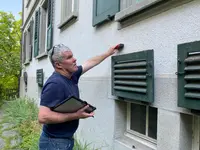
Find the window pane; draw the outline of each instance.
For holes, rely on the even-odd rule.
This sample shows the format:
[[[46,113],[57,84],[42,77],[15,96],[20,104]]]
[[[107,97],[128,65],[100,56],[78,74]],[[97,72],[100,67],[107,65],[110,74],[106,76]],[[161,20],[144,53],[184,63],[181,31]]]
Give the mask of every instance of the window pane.
[[[148,128],[149,126],[148,131],[148,136],[152,138],[157,139],[157,108],[155,108],[149,107],[149,124]]]
[[[145,135],[146,121],[146,106],[143,105],[131,104],[131,124],[130,129],[138,132]]]

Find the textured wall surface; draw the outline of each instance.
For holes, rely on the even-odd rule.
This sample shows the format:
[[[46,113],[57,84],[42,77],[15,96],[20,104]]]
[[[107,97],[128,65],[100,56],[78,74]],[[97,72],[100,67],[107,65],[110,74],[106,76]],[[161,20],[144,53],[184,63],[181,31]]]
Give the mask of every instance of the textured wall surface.
[[[77,63],[81,64],[90,57],[103,53],[111,46],[118,43],[125,43],[125,49],[116,55],[125,54],[144,50],[153,49],[154,53],[155,85],[155,102],[151,105],[158,108],[158,129],[157,150],[182,150],[185,148],[184,143],[191,143],[191,138],[180,138],[180,135],[191,136],[185,128],[191,130],[192,126],[183,126],[188,121],[181,121],[181,117],[180,113],[189,113],[189,111],[182,108],[177,108],[177,77],[175,73],[177,70],[177,45],[182,43],[200,40],[200,1],[196,0],[143,20],[120,30],[117,30],[118,22],[108,22],[97,28],[92,27],[92,0],[79,0],[79,15],[77,21],[63,30],[59,30],[57,26],[60,22],[60,1],[56,0],[55,9],[54,36],[54,44],[63,43],[70,47],[77,59]],[[85,74],[81,78],[79,86],[80,86],[81,98],[91,103],[97,107],[95,118],[91,118],[86,120],[81,120],[78,132],[80,139],[93,143],[97,148],[102,146],[102,150],[132,150],[131,144],[136,140],[129,138],[124,142],[123,133],[126,127],[126,123],[124,119],[116,116],[125,116],[125,112],[115,104],[115,98],[111,94],[110,73],[111,75],[111,59],[109,58],[101,64]],[[48,58],[40,60],[34,59],[29,66],[25,69],[28,73],[30,86],[26,95],[37,98],[37,83],[35,85],[36,69],[43,68],[45,73],[45,79],[50,76],[53,70]],[[138,144],[138,150],[146,150],[155,149],[147,144]],[[121,121],[121,125],[115,125]],[[23,90],[23,83],[20,89]],[[22,90],[21,95],[25,94]],[[191,119],[185,119],[189,121]]]

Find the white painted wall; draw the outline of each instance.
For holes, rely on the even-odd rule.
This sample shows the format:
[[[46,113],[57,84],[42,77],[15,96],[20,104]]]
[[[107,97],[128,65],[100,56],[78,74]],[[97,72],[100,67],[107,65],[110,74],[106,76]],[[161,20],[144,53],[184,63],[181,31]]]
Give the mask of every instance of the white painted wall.
[[[77,64],[81,64],[90,57],[103,53],[111,46],[120,43],[125,43],[125,49],[116,55],[151,49],[154,49],[155,88],[155,101],[152,105],[159,108],[158,113],[158,135],[157,146],[158,150],[183,150],[185,146],[179,143],[186,143],[192,139],[184,138],[180,138],[181,134],[185,135],[186,133],[182,131],[181,113],[189,113],[187,110],[177,107],[177,78],[175,74],[177,70],[177,45],[182,43],[200,40],[200,0],[195,0],[191,2],[169,10],[129,26],[120,30],[117,30],[118,23],[113,21],[105,24],[98,28],[92,27],[92,0],[79,0],[79,14],[78,19],[75,23],[63,30],[59,30],[57,26],[60,22],[60,13],[61,5],[59,0],[56,0],[55,7],[55,16],[54,35],[53,44],[63,43],[71,48],[77,60]],[[97,148],[102,146],[102,150],[130,150],[132,149],[131,145],[134,140],[130,140],[129,144],[125,144],[122,139],[114,139],[115,133],[118,129],[118,125],[116,125],[116,110],[118,110],[114,98],[111,94],[110,73],[111,75],[111,59],[109,58],[101,64],[85,74],[83,76],[80,81],[81,98],[93,104],[97,107],[95,118],[85,120],[81,120],[80,127],[77,133],[80,139],[93,143]],[[29,66],[25,67],[30,79],[35,83],[36,69],[43,68],[45,73],[46,78],[50,76],[53,70],[53,69],[48,59],[44,59],[40,61],[33,59]],[[31,84],[32,89],[28,91],[27,95],[37,98],[38,92],[36,84]],[[137,143],[137,150],[151,149],[148,146],[145,147]],[[123,118],[120,119],[123,125]],[[122,113],[118,115],[123,115]]]

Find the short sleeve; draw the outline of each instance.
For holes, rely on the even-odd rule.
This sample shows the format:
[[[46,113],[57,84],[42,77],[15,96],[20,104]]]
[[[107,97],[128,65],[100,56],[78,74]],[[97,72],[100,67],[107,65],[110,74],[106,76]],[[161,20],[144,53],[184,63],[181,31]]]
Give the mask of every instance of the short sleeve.
[[[77,84],[80,77],[82,73],[82,66],[78,66],[78,70],[73,74],[73,79],[75,80],[76,84]]]
[[[47,84],[46,84],[42,91],[41,95],[41,99],[40,104],[41,106],[45,106],[51,108],[49,107],[53,107],[55,106],[64,100],[64,88],[61,87],[63,86],[58,83],[52,82],[51,82]]]

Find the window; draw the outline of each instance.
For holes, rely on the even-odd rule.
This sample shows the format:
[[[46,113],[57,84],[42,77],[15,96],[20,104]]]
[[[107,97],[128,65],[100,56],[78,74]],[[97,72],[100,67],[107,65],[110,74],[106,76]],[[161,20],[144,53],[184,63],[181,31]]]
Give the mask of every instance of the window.
[[[24,45],[23,50],[24,48],[23,52],[24,54],[23,58],[23,62],[26,64],[32,60],[32,50],[33,34],[33,21],[31,21],[29,26],[27,30],[26,32],[25,30],[24,37]]]
[[[40,27],[39,34],[40,32],[39,41],[40,41],[39,44],[39,54],[41,54],[45,53],[46,49],[45,50],[46,41],[47,25],[47,6],[48,8],[47,3],[47,2],[46,0],[40,9]]]
[[[121,0],[120,3],[120,12],[116,14],[116,16],[115,20],[119,21],[120,20],[124,19],[126,17],[138,12],[147,8],[148,7],[149,7],[158,2],[162,1],[164,0],[150,0],[152,1],[146,0]]]
[[[107,20],[111,20],[115,14],[119,11],[120,5],[119,6],[120,1],[119,3],[120,0],[93,0],[93,26],[95,26]]]
[[[148,140],[154,143],[157,138],[157,108],[154,108],[149,106],[137,104],[132,103],[128,103],[127,125],[127,132],[134,135]]]
[[[78,0],[61,0],[61,20],[59,25],[58,26],[60,30],[63,26],[64,26],[69,22],[72,20],[77,18],[78,16]]]
[[[178,72],[176,73],[178,76],[178,106],[187,108],[195,110],[200,110],[200,93],[199,95],[200,89],[200,41],[196,41],[194,42],[186,43],[178,45],[178,55],[177,60]]]
[[[115,21],[121,22],[118,25],[118,29],[121,29],[128,26],[140,21],[151,17],[157,15],[162,12],[170,10],[170,9],[184,4],[188,2],[191,2],[191,0],[120,0],[120,10],[115,16]]]
[[[34,43],[34,56],[38,58],[45,56],[47,56],[46,53],[46,51],[51,49],[52,45],[53,31],[53,0],[46,0],[42,5],[35,13],[35,26]]]

